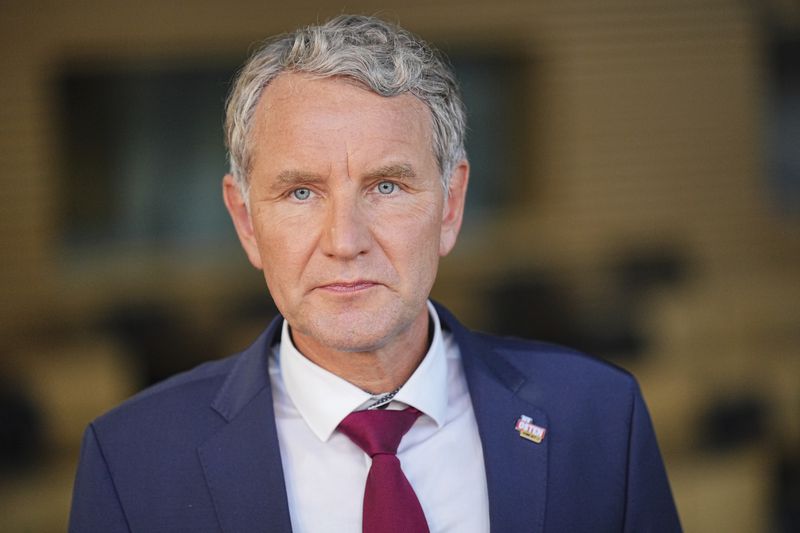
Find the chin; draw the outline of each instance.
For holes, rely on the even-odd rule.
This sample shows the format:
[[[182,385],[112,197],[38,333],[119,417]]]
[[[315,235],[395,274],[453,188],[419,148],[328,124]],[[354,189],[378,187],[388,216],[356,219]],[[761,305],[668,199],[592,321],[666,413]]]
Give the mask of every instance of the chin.
[[[386,312],[364,312],[362,313],[346,313],[331,315],[326,315],[320,319],[314,320],[301,330],[320,345],[342,352],[365,352],[377,350],[385,346],[402,331],[411,324],[394,313]]]
[[[361,327],[351,324],[338,328],[321,328],[316,331],[311,331],[311,336],[319,343],[335,350],[343,352],[365,352],[378,350],[387,344],[392,336],[388,329],[374,324]]]

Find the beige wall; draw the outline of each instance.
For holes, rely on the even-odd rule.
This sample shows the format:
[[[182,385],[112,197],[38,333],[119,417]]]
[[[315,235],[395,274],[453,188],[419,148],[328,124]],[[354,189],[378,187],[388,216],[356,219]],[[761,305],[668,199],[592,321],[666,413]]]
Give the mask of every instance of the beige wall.
[[[741,461],[705,460],[691,453],[691,426],[685,422],[709,394],[748,382],[769,392],[784,423],[779,438],[798,441],[799,384],[786,376],[799,375],[800,223],[777,216],[770,207],[761,154],[765,97],[763,47],[766,39],[753,3],[735,0],[463,1],[352,2],[332,7],[318,0],[284,2],[34,1],[5,0],[0,8],[0,242],[0,337],[6,338],[8,354],[28,353],[53,321],[78,327],[115,298],[139,298],[143,293],[210,308],[229,291],[261,291],[261,281],[240,262],[197,270],[151,256],[141,261],[160,263],[158,280],[138,275],[128,256],[98,258],[96,271],[67,271],[56,247],[57,154],[53,81],[55,69],[65,60],[85,58],[204,61],[216,57],[244,57],[250,44],[268,35],[342,12],[383,13],[438,44],[467,48],[489,47],[515,50],[530,60],[530,104],[526,115],[531,175],[523,178],[522,200],[487,224],[444,263],[436,293],[470,322],[480,323],[481,312],[469,296],[469,287],[514,265],[551,265],[581,292],[602,297],[602,271],[627,245],[673,244],[697,262],[698,275],[690,286],[655,297],[648,309],[654,356],[636,370],[650,403],[688,530],[756,531],[763,527],[768,505],[766,494],[770,449],[750,451]],[[798,15],[791,3],[776,2],[787,20]]]

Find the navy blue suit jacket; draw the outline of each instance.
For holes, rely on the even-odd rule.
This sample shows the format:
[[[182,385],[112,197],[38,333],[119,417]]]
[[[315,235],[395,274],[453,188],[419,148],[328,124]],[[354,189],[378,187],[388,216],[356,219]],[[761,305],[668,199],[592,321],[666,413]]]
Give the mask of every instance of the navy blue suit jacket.
[[[590,357],[550,345],[488,336],[466,330],[445,309],[438,308],[444,327],[453,333],[459,346],[483,446],[492,532],[680,532],[679,522],[649,416],[635,380],[628,373]],[[85,433],[73,497],[70,532],[128,532],[291,532],[291,526],[275,424],[268,368],[269,349],[281,330],[276,319],[251,347],[235,356],[198,367],[144,391],[92,423]],[[521,438],[514,425],[522,414],[528,417],[548,431],[540,444]]]

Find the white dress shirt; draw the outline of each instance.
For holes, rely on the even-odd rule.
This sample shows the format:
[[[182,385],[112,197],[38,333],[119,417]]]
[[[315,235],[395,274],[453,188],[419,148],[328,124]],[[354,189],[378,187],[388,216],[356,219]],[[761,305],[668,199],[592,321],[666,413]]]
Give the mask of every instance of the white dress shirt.
[[[308,360],[293,345],[288,326],[284,320],[280,344],[275,346],[269,367],[276,421],[292,526],[295,533],[358,532],[362,531],[362,510],[364,489],[372,459],[346,436],[335,430],[349,412],[366,407],[374,400],[373,396]],[[394,398],[389,408],[415,407],[423,413],[401,441],[397,454],[404,472],[419,499],[431,532],[485,533],[489,531],[488,495],[481,443],[457,345],[450,334],[442,330],[435,308],[428,301],[428,307],[434,330],[431,345],[423,360]]]

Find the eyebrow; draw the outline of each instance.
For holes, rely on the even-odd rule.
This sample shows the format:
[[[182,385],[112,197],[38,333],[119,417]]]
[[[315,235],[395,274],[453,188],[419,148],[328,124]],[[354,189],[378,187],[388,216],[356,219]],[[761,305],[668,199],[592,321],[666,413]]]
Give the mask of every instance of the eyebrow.
[[[323,177],[317,174],[305,172],[297,170],[290,169],[280,172],[275,178],[275,182],[273,183],[273,187],[284,187],[307,183],[320,183],[324,181]]]
[[[276,175],[273,187],[280,188],[309,183],[313,184],[325,182],[325,178],[317,174],[291,169],[282,171]],[[406,163],[395,163],[382,166],[368,172],[364,175],[364,179],[371,180],[386,178],[413,179],[418,176],[411,165]]]
[[[415,178],[417,175],[412,166],[406,163],[396,163],[394,164],[384,165],[366,173],[365,178],[368,179],[393,178],[406,179]]]

